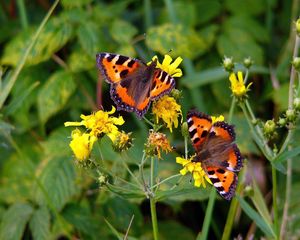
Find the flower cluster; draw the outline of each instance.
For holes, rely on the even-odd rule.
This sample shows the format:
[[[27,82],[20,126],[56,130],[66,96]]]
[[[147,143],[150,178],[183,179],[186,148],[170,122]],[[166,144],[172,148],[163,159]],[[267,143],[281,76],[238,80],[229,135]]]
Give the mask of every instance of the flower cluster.
[[[154,156],[155,154],[160,160],[161,158],[161,151],[165,151],[167,153],[172,151],[172,148],[165,134],[159,132],[155,132],[152,130],[150,130],[147,142],[145,145],[145,151],[146,155],[150,156]]]
[[[116,117],[110,116],[117,110],[112,106],[112,110],[108,112],[100,110],[87,116],[82,114],[81,117],[82,121],[78,122],[65,122],[65,127],[72,126],[82,126],[87,127],[88,133],[82,133],[78,128],[72,132],[72,138],[70,146],[76,158],[80,161],[86,160],[89,156],[92,149],[93,145],[97,140],[97,139],[103,137],[101,136],[107,135],[114,143],[119,133],[117,125],[123,125],[124,121],[123,117]]]
[[[176,162],[182,165],[183,167],[184,168],[180,170],[180,174],[182,175],[186,175],[188,172],[192,173],[193,178],[194,180],[194,184],[196,187],[200,187],[202,185],[205,189],[206,185],[206,182],[212,184],[210,180],[205,172],[201,166],[201,162],[194,162],[193,160],[195,157],[195,155],[194,155],[188,159],[183,158],[179,157],[176,157]]]

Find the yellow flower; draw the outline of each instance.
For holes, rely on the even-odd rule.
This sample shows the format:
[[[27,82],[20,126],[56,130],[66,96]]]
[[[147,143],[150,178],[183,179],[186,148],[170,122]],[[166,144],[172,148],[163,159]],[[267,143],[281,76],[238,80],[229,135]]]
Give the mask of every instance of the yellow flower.
[[[194,186],[199,187],[200,187],[202,184],[205,189],[206,187],[206,181],[211,184],[213,184],[212,183],[205,172],[201,166],[201,162],[193,162],[192,160],[194,159],[195,155],[194,155],[188,159],[183,158],[179,157],[176,157],[176,162],[182,165],[184,169],[180,170],[180,174],[183,175],[187,174],[188,172],[192,173],[192,174],[194,181]]]
[[[145,145],[145,150],[146,154],[150,156],[157,155],[160,160],[161,158],[161,151],[165,151],[167,153],[172,151],[172,147],[171,147],[169,142],[165,134],[157,132],[155,132],[152,130],[150,130],[147,143]]]
[[[86,133],[80,133],[82,132],[78,129],[75,130],[71,133],[72,139],[69,145],[71,148],[77,160],[82,161],[86,160],[89,156],[92,149],[93,145],[97,139],[95,136],[91,136],[90,134]]]
[[[215,122],[224,121],[224,119],[225,119],[223,115],[219,115],[218,117],[212,116],[211,115],[212,123],[213,125]]]
[[[162,63],[159,63],[157,55],[152,58],[152,61],[157,61],[157,67],[161,69],[166,72],[173,77],[181,77],[182,75],[182,70],[179,68],[178,67],[183,60],[181,57],[177,57],[173,63],[171,63],[172,61],[172,57],[168,55],[165,55]]]
[[[128,150],[132,145],[132,141],[131,134],[133,133],[125,133],[124,131],[120,131],[122,132],[119,132],[113,144],[113,147],[115,151],[120,152],[125,151],[123,150]]]
[[[243,74],[240,70],[237,74],[238,78],[237,78],[235,73],[231,73],[229,77],[229,79],[231,83],[231,88],[233,95],[239,98],[246,96],[246,94],[249,90],[249,88],[252,84],[253,83],[249,83],[247,87],[245,86],[243,76]]]
[[[101,134],[105,134],[114,142],[118,133],[119,133],[118,129],[116,125],[120,125],[124,124],[124,119],[121,117],[123,116],[115,117],[108,116],[112,114],[117,110],[113,106],[111,112],[108,112],[100,110],[96,112],[86,116],[82,114],[80,117],[83,119],[81,122],[65,122],[65,126],[84,126],[88,129],[90,130],[90,135],[93,136],[97,137],[97,138],[101,136]]]
[[[161,98],[155,102],[154,102],[152,110],[153,113],[156,117],[156,121],[158,124],[160,117],[167,125],[167,129],[168,127],[172,133],[172,126],[174,125],[175,128],[179,127],[178,126],[178,120],[179,114],[181,117],[181,122],[182,120],[182,114],[181,107],[176,101],[173,97],[170,97],[166,95]]]

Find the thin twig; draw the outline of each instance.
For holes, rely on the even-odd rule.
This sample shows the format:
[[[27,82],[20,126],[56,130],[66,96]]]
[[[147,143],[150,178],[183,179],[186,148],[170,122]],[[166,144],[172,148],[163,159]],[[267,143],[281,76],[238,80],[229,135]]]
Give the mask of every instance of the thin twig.
[[[132,215],[132,217],[129,223],[129,225],[127,229],[126,233],[123,239],[126,240],[127,240],[128,234],[132,224],[134,217],[134,215]]]

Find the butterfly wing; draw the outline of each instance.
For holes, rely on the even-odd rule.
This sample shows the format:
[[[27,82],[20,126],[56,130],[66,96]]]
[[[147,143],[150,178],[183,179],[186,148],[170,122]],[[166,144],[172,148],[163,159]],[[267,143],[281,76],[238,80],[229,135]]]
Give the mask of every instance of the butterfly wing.
[[[101,72],[104,76],[106,81],[109,83],[117,83],[119,82],[127,76],[137,71],[140,67],[144,67],[144,65],[140,60],[116,54],[108,53],[100,53],[96,55],[96,59],[97,65]]]
[[[204,113],[196,111],[197,110],[190,110],[187,115],[188,130],[189,132],[192,143],[196,151],[199,151],[200,149],[201,144],[205,141],[206,138],[209,133],[212,126],[212,121],[210,116]]]
[[[222,168],[210,166],[211,167],[206,167],[206,171],[209,178],[221,196],[227,200],[231,200],[235,193],[236,188],[238,179],[237,175],[233,172]]]
[[[218,122],[214,123],[211,129],[211,134],[221,138],[226,142],[231,142],[226,152],[227,156],[226,155],[225,160],[222,161],[221,166],[226,168],[228,170],[238,172],[242,167],[242,156],[239,149],[236,144],[232,143],[235,141],[235,134],[234,127],[222,121],[223,122]]]
[[[150,95],[151,100],[153,100],[157,99],[166,94],[170,93],[170,91],[174,88],[175,84],[175,80],[166,72],[160,69],[156,68],[154,72],[153,77],[152,85]]]

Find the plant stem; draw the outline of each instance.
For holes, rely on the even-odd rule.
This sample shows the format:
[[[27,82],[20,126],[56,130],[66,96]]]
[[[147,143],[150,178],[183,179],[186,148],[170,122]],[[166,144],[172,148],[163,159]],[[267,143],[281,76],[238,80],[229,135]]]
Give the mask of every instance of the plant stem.
[[[26,49],[21,59],[18,63],[17,66],[12,75],[7,81],[2,90],[0,96],[0,109],[1,109],[12,88],[14,85],[21,71],[25,64],[30,52],[31,51],[39,36],[42,30],[53,12],[60,0],[56,0],[51,7],[46,15],[43,20],[32,39],[29,45]]]
[[[150,195],[150,205],[151,215],[153,231],[153,236],[154,240],[158,240],[158,226],[157,221],[156,206],[156,202],[154,193]],[[151,164],[150,179],[150,183],[151,189],[154,185],[155,168],[154,166],[154,162],[155,160],[152,156],[151,160]]]
[[[164,183],[174,178],[181,176],[181,174],[176,174],[171,176],[167,178],[166,178],[158,183],[152,186],[151,187],[152,190],[154,188],[157,187],[163,183]]]
[[[239,203],[237,198],[233,198],[231,201],[230,207],[228,213],[224,229],[222,237],[222,240],[226,240],[230,239],[230,236],[236,213],[238,207],[238,203]],[[242,191],[244,186],[243,181],[244,183],[244,173],[246,172],[245,167],[244,167],[239,174],[239,180],[238,185],[235,193],[240,195]]]
[[[198,234],[197,239],[198,240],[206,240],[208,235],[210,225],[212,216],[213,209],[216,197],[216,189],[213,188],[211,191],[209,198],[207,209],[206,208],[205,216],[201,233]]]
[[[155,127],[153,123],[145,117],[142,118],[146,121],[144,122],[147,122],[153,129]]]
[[[272,193],[273,203],[274,221],[274,229],[277,239],[279,239],[279,235],[278,218],[278,214],[277,197],[277,181],[276,168],[272,166],[272,182],[273,186]]]
[[[228,118],[228,122],[231,122],[233,115],[236,103],[236,100],[234,96],[233,95],[230,108]]]
[[[26,8],[24,2],[24,0],[17,0],[17,3],[20,16],[21,24],[23,29],[26,29],[28,26],[28,21],[26,12]]]

